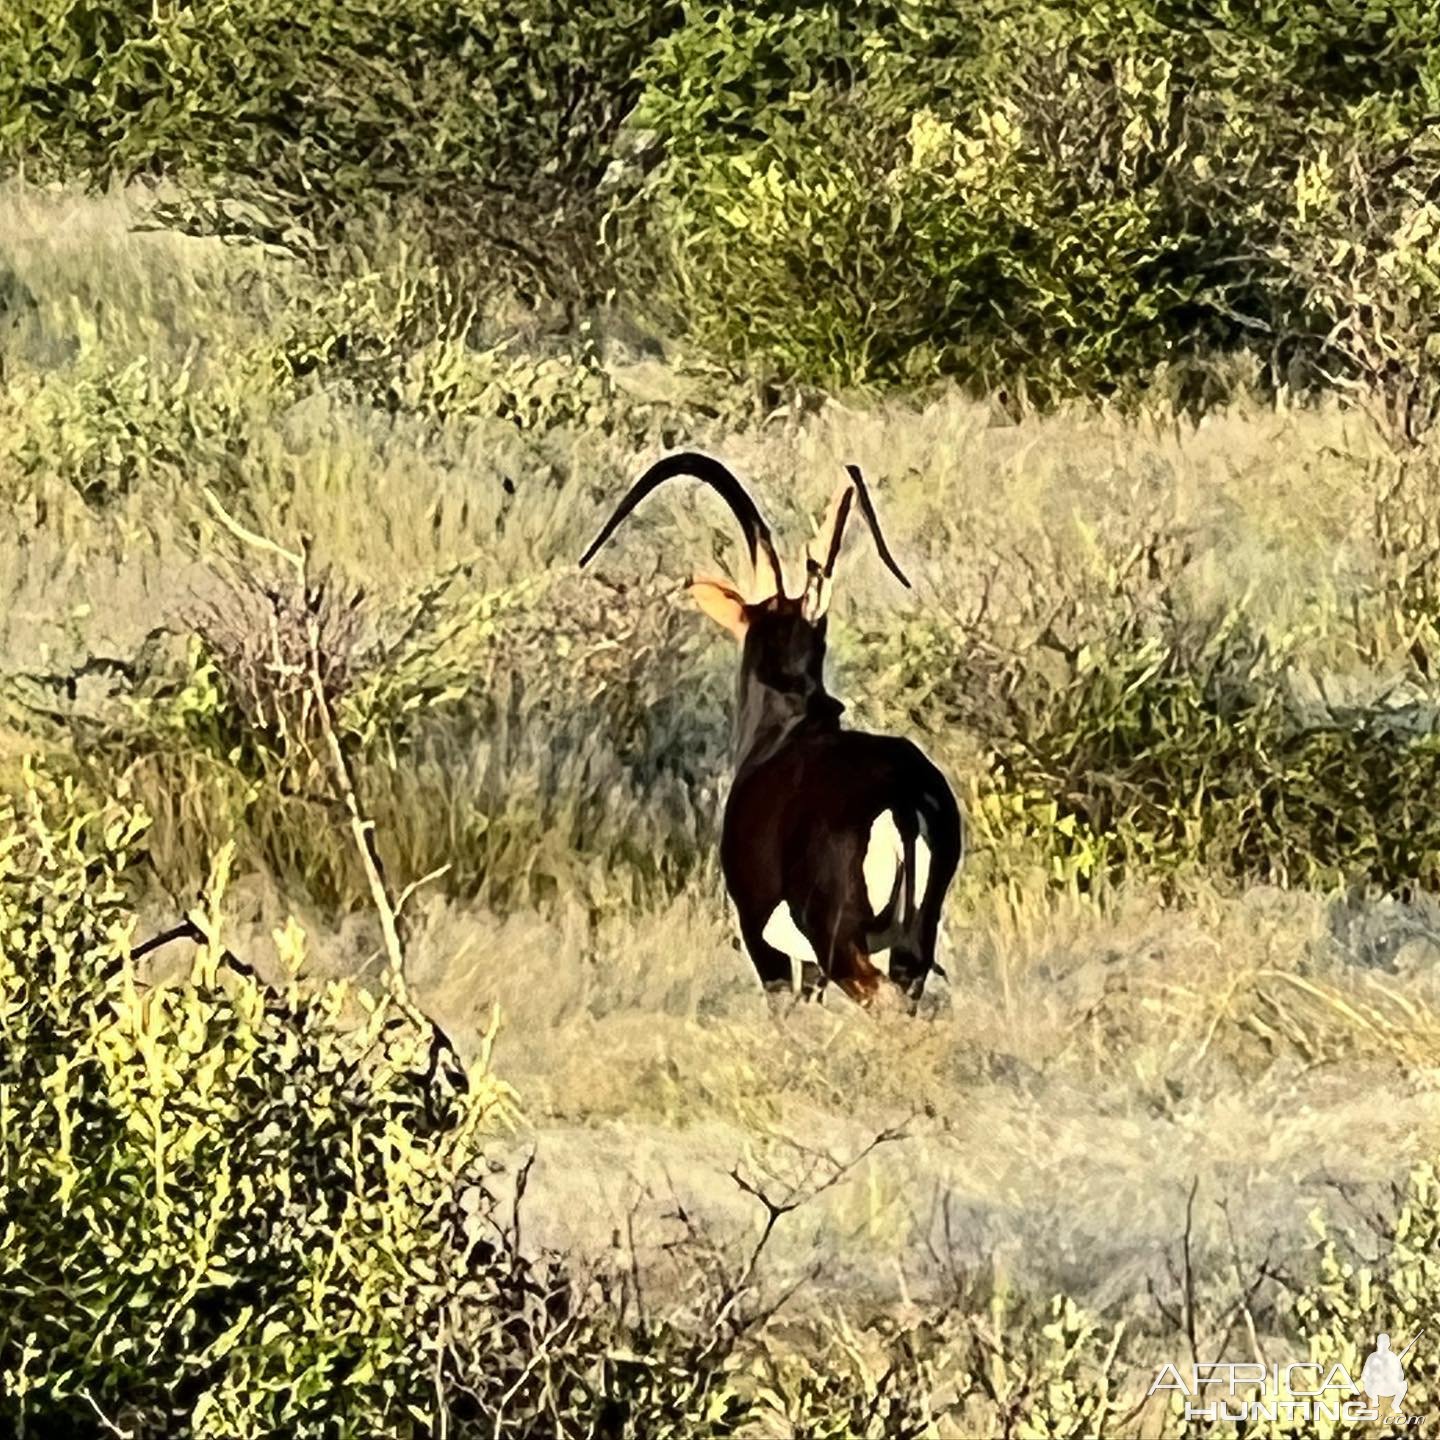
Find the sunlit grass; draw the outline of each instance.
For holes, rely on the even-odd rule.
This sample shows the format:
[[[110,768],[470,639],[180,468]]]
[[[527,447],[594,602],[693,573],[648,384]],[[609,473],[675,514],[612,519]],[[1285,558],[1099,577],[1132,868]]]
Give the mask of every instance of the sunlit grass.
[[[1242,402],[1199,426],[1080,408],[1014,422],[959,394],[758,418],[753,397],[663,364],[645,371],[648,412],[577,419],[563,394],[540,425],[492,414],[377,409],[338,362],[298,378],[276,359],[301,283],[281,263],[215,243],[133,233],[140,201],[9,192],[0,213],[0,259],[29,297],[9,323],[0,461],[0,653],[12,678],[0,740],[0,783],[25,749],[57,750],[96,787],[126,785],[152,815],[156,916],[189,902],[217,847],[235,837],[243,863],[236,922],[264,931],[286,907],[305,915],[316,968],[374,973],[363,878],[334,807],[239,762],[200,732],[185,640],[206,605],[223,604],[236,553],[203,493],[210,487],[252,526],[365,590],[367,635],[392,639],[417,592],[439,593],[425,636],[444,636],[443,684],[408,711],[409,681],[377,668],[399,709],[358,761],[360,788],[396,886],[427,880],[413,898],[416,993],[460,1041],[473,1043],[497,1002],[505,1018],[496,1065],[522,1091],[541,1157],[533,1198],[541,1231],[600,1248],[639,1195],[657,1265],[673,1186],[691,1207],[740,1221],[750,1212],[726,1172],[743,1146],[790,1135],[844,1152],[877,1127],[908,1120],[909,1136],[819,1203],[784,1255],[890,1298],[937,1283],[945,1206],[961,1216],[961,1259],[981,1265],[1001,1252],[1020,1279],[1140,1303],[1197,1175],[1211,1200],[1197,1240],[1217,1267],[1233,1220],[1257,1248],[1272,1232],[1289,1238],[1331,1179],[1378,1185],[1435,1144],[1440,1001],[1430,906],[1253,888],[1194,864],[1167,885],[1140,871],[1091,888],[1055,883],[1044,844],[991,844],[974,855],[949,908],[942,958],[949,974],[921,1017],[862,1018],[837,1001],[772,1016],[734,939],[713,853],[726,772],[733,655],[682,594],[689,572],[734,562],[738,545],[720,505],[680,486],[655,499],[583,577],[574,561],[619,489],[659,450],[681,443],[719,451],[747,476],[786,544],[802,543],[847,460],[865,468],[890,542],[917,586],[901,592],[857,538],[846,551],[833,631],[833,682],[854,721],[915,735],[975,803],[995,744],[963,668],[1026,654],[1028,683],[1060,663],[1038,641],[1050,609],[1086,590],[1079,625],[1111,625],[1106,577],[1136,548],[1164,539],[1176,604],[1197,623],[1233,607],[1291,659],[1286,681],[1306,703],[1371,705],[1402,679],[1422,706],[1432,702],[1376,540],[1377,449],[1360,422],[1336,405],[1283,411]],[[140,360],[166,382],[107,393],[137,434],[179,437],[139,465],[91,408],[36,405],[41,392],[75,397]],[[176,631],[146,675],[95,670],[67,693],[64,679],[88,656],[133,663],[146,635]],[[514,600],[487,620],[473,602],[495,594]],[[630,361],[614,349],[608,361],[623,392]]]

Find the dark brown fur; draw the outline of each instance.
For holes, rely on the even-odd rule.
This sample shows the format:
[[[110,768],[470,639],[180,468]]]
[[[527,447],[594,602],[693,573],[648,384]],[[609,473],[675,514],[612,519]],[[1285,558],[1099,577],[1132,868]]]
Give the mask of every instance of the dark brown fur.
[[[741,665],[736,742],[736,775],[725,809],[720,858],[750,958],[768,989],[790,986],[791,959],[763,941],[762,933],[774,909],[784,902],[816,954],[822,975],[862,1002],[874,997],[884,978],[868,958],[877,949],[890,948],[890,976],[914,1001],[934,965],[938,926],[945,896],[963,855],[963,825],[958,807],[942,774],[911,741],[841,728],[842,707],[823,688],[826,619],[812,623],[799,614],[798,602],[780,599],[752,609]],[[872,825],[886,810],[894,816],[913,866],[913,837],[922,831],[932,855],[924,895],[900,885],[887,910],[898,906],[899,915],[873,913],[862,868]],[[887,933],[896,936],[892,944],[878,943]]]
[[[700,479],[724,499],[741,526],[763,599],[748,600],[727,580],[696,580],[690,588],[702,608],[743,641],[735,725],[735,777],[724,815],[721,864],[747,949],[767,990],[790,988],[792,958],[765,940],[763,932],[782,904],[819,961],[801,979],[807,990],[832,980],[860,1003],[869,1003],[887,981],[871,956],[888,949],[891,980],[915,1003],[934,967],[941,908],[964,851],[963,821],[952,792],[938,769],[910,741],[842,729],[843,706],[825,691],[826,613],[832,574],[852,507],[860,514],[882,559],[903,584],[909,584],[888,550],[860,470],[849,465],[849,480],[836,491],[816,542],[806,553],[804,593],[789,597],[768,526],[739,481],[714,458],[687,452],[658,461],[631,488],[581,560],[584,566],[635,507],[665,481],[685,474]],[[889,813],[904,849],[891,894],[876,913],[867,884],[864,861],[876,819]],[[931,855],[923,893],[917,893],[917,845],[923,841]]]

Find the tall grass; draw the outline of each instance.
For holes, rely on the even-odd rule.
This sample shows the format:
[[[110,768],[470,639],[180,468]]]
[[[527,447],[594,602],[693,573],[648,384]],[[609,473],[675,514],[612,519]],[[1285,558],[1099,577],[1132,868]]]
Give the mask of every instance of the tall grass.
[[[1102,1373],[1114,1322],[1164,1334],[1190,1183],[1199,1177],[1189,1261],[1216,1325],[1262,1266],[1307,1265],[1303,1215],[1335,1191],[1374,1197],[1435,1147],[1436,917],[1433,901],[1434,473],[1423,454],[1397,463],[1353,409],[1237,401],[1199,423],[1088,406],[1016,415],[949,390],[923,400],[766,408],[752,389],[635,353],[604,328],[560,343],[436,284],[422,242],[357,251],[345,280],[254,249],[135,230],[148,199],[10,189],[0,210],[0,269],[10,276],[0,480],[7,539],[0,543],[0,784],[20,786],[20,754],[42,750],[93,795],[129,791],[153,816],[136,903],[147,922],[189,905],[223,841],[238,845],[227,916],[236,950],[255,954],[286,912],[304,919],[311,975],[375,975],[380,952],[352,842],[315,766],[317,740],[295,670],[293,592],[219,521],[214,503],[280,545],[310,544],[335,719],[396,893],[409,888],[414,995],[465,1049],[476,1047],[497,1001],[505,1018],[494,1059],[525,1100],[526,1128],[496,1162],[538,1148],[526,1209],[530,1237],[593,1259],[622,1235],[645,1293],[681,1296],[674,1213],[734,1238],[763,1213],[728,1174],[744,1152],[773,1170],[815,1151],[844,1159],[890,1125],[906,1132],[818,1195],[766,1250],[767,1282],[821,1273],[795,1303],[809,1323],[832,1302],[898,1317],[965,1284],[970,1328],[947,1354],[977,1415],[1013,1414],[1050,1322],[1078,1338],[1061,1377]],[[832,681],[854,722],[915,735],[964,794],[977,844],[946,917],[945,968],[923,1017],[864,1020],[832,1004],[771,1017],[734,939],[712,855],[725,780],[734,655],[685,604],[683,580],[737,554],[724,509],[700,492],[657,498],[591,572],[573,563],[612,498],[655,453],[676,443],[716,449],[748,476],[779,531],[803,537],[846,459],[863,465],[915,593],[898,592],[862,544],[846,550],[833,626]],[[1300,1344],[1270,1281],[1251,1312],[1261,1340]],[[975,1334],[994,1335],[1014,1306],[1016,1349],[976,1370]],[[829,1382],[790,1371],[797,1347],[776,1342],[783,1404]],[[1063,1289],[1104,1324],[1051,1315],[1037,1299]],[[883,1327],[834,1363],[872,1364]],[[950,1382],[901,1365],[911,1389]]]

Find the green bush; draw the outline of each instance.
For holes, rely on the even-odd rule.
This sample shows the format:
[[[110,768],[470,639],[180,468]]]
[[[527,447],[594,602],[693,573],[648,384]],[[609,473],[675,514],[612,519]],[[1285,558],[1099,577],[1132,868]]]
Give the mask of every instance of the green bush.
[[[947,375],[1045,400],[1071,393],[1129,394],[1166,370],[1184,403],[1201,403],[1215,386],[1204,359],[1215,350],[1253,349],[1271,384],[1321,385],[1336,377],[1380,387],[1400,409],[1397,433],[1419,434],[1434,408],[1426,247],[1436,163],[1426,127],[1440,72],[1440,21],[1411,0],[1259,10],[1182,0],[1105,0],[1101,3],[911,0],[748,6],[615,0],[578,10],[546,0],[325,0],[298,25],[280,0],[181,0],[146,8],[105,0],[25,0],[0,18],[0,169],[104,181],[154,175],[180,182],[182,197],[161,210],[189,227],[335,256],[337,240],[365,240],[380,215],[424,238],[442,271],[468,293],[505,281],[530,295],[596,299],[604,276],[597,244],[602,208],[628,301],[766,380],[888,385]],[[455,372],[440,398],[470,389],[464,355],[441,353],[415,363]]]
[[[1294,209],[1278,230],[1273,247],[1278,269],[1272,285],[1281,307],[1295,316],[1296,331],[1325,338],[1323,346],[1311,346],[1328,379],[1354,387],[1391,442],[1404,448],[1425,440],[1440,415],[1440,334],[1435,317],[1440,311],[1440,207],[1435,203],[1440,151],[1429,122],[1381,134],[1339,138],[1314,153],[1296,175]]]
[[[1436,1294],[1440,1292],[1440,1176],[1433,1162],[1415,1166],[1404,1185],[1395,1189],[1393,1213],[1375,1232],[1365,1233],[1352,1224],[1340,1225],[1322,1214],[1311,1217],[1315,1235],[1313,1278],[1296,1297],[1296,1313],[1302,1334],[1309,1343],[1309,1358],[1325,1365],[1341,1364],[1357,1382],[1376,1333],[1390,1333],[1397,1353],[1434,1323]],[[1440,1362],[1422,1341],[1406,1360],[1406,1376],[1410,1386],[1403,1407],[1405,1414],[1426,1414],[1440,1390]]]
[[[72,368],[43,375],[19,375],[0,399],[0,414],[14,421],[0,453],[14,468],[22,487],[57,479],[69,485],[88,503],[99,505],[132,491],[141,481],[172,481],[201,475],[224,492],[230,490],[243,466],[251,400],[226,381],[198,384],[192,362],[169,368],[140,357],[118,368],[92,353]]]
[[[1005,0],[975,0],[963,6],[905,0],[857,9],[809,4],[798,15],[731,5],[689,6],[686,26],[655,45],[633,125],[657,156],[616,243],[661,266],[669,315],[704,344],[759,372],[832,385],[907,383],[954,374],[982,389],[1018,385],[1040,401],[1075,392],[1115,393],[1217,347],[1257,346],[1276,381],[1317,381],[1316,363],[1355,370],[1330,333],[1318,247],[1296,241],[1307,177],[1341,143],[1369,158],[1403,149],[1435,84],[1436,20],[1423,6],[1344,6],[1254,13],[1158,0],[1016,6]],[[1397,240],[1383,215],[1366,222],[1359,243],[1381,258]],[[1362,214],[1354,179],[1333,200],[1352,220]],[[1431,162],[1411,158],[1412,189],[1423,193]],[[1300,286],[1293,274],[1303,252],[1314,257]]]
[[[976,755],[964,768],[977,861],[965,878],[976,890],[1022,883],[1039,873],[1059,888],[1099,892],[1121,877],[1153,881],[1174,892],[1198,876],[1323,889],[1355,884],[1393,893],[1427,889],[1440,882],[1440,793],[1433,697],[1405,707],[1386,700],[1327,707],[1308,698],[1316,659],[1311,634],[1264,634],[1240,601],[1213,615],[1199,614],[1186,593],[1190,551],[1185,536],[1161,533],[1080,559],[1058,549],[994,559],[1022,585],[1018,609],[997,604],[911,626],[902,638],[887,632],[864,635],[871,685],[916,726],[967,736]],[[1380,499],[1375,521],[1382,568],[1336,628],[1384,674],[1400,666],[1429,698],[1440,609],[1431,486],[1411,478]]]
[[[227,961],[216,919],[228,862],[222,853],[205,905],[191,919],[199,945],[187,980],[151,988],[140,983],[125,895],[145,820],[119,804],[86,811],[73,789],[29,775],[24,801],[0,809],[0,1025],[3,1029],[0,1213],[5,1217],[0,1269],[0,1410],[11,1427],[92,1429],[100,1415],[136,1435],[408,1434],[431,1423],[443,1325],[464,1280],[447,1263],[457,1203],[478,1180],[483,1131],[506,1112],[507,1092],[479,1064],[458,1072],[433,1026],[387,997],[374,1001],[347,986],[270,988]],[[304,938],[294,926],[276,936],[283,962],[298,967]]]
[[[691,26],[661,45],[634,123],[656,134],[666,157],[650,178],[651,206],[639,212],[647,234],[662,243],[673,282],[673,308],[701,342],[760,369],[827,385],[906,382],[957,372],[983,387],[1022,375],[1038,393],[1105,386],[1164,357],[1171,337],[1164,318],[1190,304],[1198,284],[1191,245],[1146,187],[1142,174],[1165,161],[1157,97],[1170,77],[1162,59],[1111,76],[1109,60],[1066,51],[1052,10],[1026,16],[999,2],[975,7],[961,24],[926,5],[904,7],[906,24],[862,30],[832,7],[813,7],[803,24],[726,7],[693,14]],[[948,59],[938,58],[947,38],[958,41]]]
[[[1203,637],[1196,654],[1183,641],[1099,644],[1081,658],[1075,675],[1037,731],[999,754],[981,810],[1005,823],[1006,797],[1034,796],[1041,804],[1022,811],[1022,826],[1046,833],[1055,879],[1085,884],[1126,873],[1167,879],[1204,870],[1236,880],[1327,889],[1346,884],[1371,884],[1387,891],[1431,888],[1440,878],[1440,829],[1430,820],[1440,799],[1435,780],[1440,738],[1412,735],[1382,709],[1308,725],[1286,704],[1287,666],[1239,630]]]
[[[218,918],[229,860],[222,852],[203,902],[173,936],[197,947],[187,977],[156,985],[143,983],[127,896],[143,852],[144,816],[120,803],[88,808],[75,788],[27,770],[23,797],[0,807],[0,1028],[0,1422],[10,1434],[89,1434],[116,1427],[135,1437],[390,1436],[725,1435],[755,1406],[728,1385],[730,1361],[747,1326],[727,1313],[743,1293],[714,1291],[713,1330],[697,1338],[660,1319],[625,1322],[613,1289],[576,1281],[554,1256],[522,1257],[517,1233],[485,1192],[484,1139],[512,1110],[512,1096],[479,1059],[463,1067],[441,1033],[403,1000],[334,981],[320,989],[298,978],[305,937],[291,921],[275,938],[289,981],[268,986],[224,947]]]
[[[383,206],[414,207],[445,227],[459,250],[489,241],[544,294],[562,280],[567,262],[583,267],[588,197],[606,168],[609,140],[628,108],[641,58],[653,34],[671,21],[672,8],[618,0],[579,9],[549,0],[331,0],[308,6],[302,18],[280,0],[173,0],[140,8],[121,0],[22,0],[0,18],[0,171],[22,164],[37,177],[88,175],[98,183],[159,174],[182,181],[189,193],[179,212],[208,232],[249,236],[295,249],[323,244]]]

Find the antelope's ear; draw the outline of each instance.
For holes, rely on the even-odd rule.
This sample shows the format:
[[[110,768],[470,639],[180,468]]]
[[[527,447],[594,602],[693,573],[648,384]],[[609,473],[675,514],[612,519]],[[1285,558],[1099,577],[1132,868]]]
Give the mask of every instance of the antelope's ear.
[[[690,582],[690,592],[703,612],[729,630],[736,639],[743,641],[749,622],[747,606],[740,592],[728,581],[706,577],[697,577]]]

